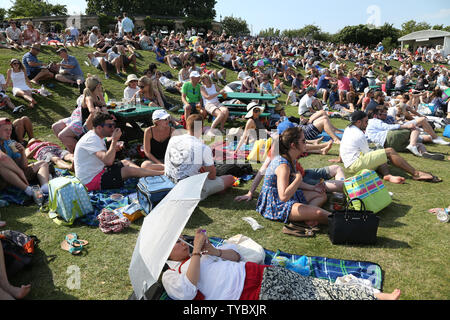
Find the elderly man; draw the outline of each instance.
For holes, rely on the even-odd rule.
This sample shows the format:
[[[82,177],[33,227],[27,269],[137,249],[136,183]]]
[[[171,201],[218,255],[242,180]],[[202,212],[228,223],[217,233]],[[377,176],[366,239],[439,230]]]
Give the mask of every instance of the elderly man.
[[[46,68],[41,68],[47,65],[46,64],[38,60],[37,56],[40,52],[40,45],[34,43],[31,47],[30,51],[25,54],[22,59],[22,63],[26,70],[27,75],[30,81],[34,84],[39,85],[39,81],[53,79],[55,75]]]
[[[57,53],[63,60],[57,65],[60,69],[59,73],[55,77],[56,80],[64,83],[68,83],[79,88],[81,94],[83,93],[84,87],[83,82],[84,84],[84,75],[76,58],[73,56],[68,55],[66,48],[62,48],[57,51]]]
[[[185,122],[188,118],[192,114],[200,113],[204,119],[208,116],[203,104],[201,93],[201,87],[200,83],[201,75],[196,71],[192,71],[190,74],[190,81],[185,82],[182,87],[181,91],[182,95],[181,97],[184,108],[184,116]]]

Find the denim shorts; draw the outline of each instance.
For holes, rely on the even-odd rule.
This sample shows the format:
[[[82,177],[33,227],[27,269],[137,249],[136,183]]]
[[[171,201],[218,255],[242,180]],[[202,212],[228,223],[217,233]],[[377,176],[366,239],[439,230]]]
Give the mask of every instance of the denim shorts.
[[[328,167],[324,167],[322,168],[318,168],[306,169],[305,171],[305,175],[303,178],[303,182],[304,182],[311,185],[316,185],[321,182],[319,181],[322,179],[326,180],[330,180],[332,177],[330,176],[330,172]]]

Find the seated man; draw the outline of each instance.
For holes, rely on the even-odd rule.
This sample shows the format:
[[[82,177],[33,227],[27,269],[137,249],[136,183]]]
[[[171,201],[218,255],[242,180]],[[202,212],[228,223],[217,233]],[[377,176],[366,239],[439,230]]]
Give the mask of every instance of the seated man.
[[[83,94],[84,87],[83,82],[84,84],[84,75],[76,58],[73,56],[68,55],[67,50],[68,49],[62,48],[57,51],[57,52],[63,60],[57,65],[60,69],[60,73],[55,76],[56,80],[64,83],[68,83],[79,88],[80,94]]]
[[[317,90],[313,87],[308,87],[306,90],[306,94],[302,97],[298,105],[298,114],[301,116],[309,117],[310,116],[316,111],[314,110],[320,110],[322,109],[322,105],[319,99],[315,98],[314,95],[316,91]]]
[[[6,33],[7,41],[11,46],[17,50],[21,50],[22,40],[22,34],[21,29],[16,26],[16,22],[12,20],[9,22],[10,26],[6,29]]]
[[[29,164],[25,153],[25,149],[23,145],[11,139],[12,128],[12,124],[8,118],[0,118],[0,149],[4,151],[9,157],[13,159],[16,164],[23,172],[25,178],[27,179],[23,181],[28,183],[33,181],[37,178],[41,187],[42,194],[48,194],[49,168],[48,164],[44,161],[40,161],[30,164]]]
[[[202,104],[201,87],[200,83],[201,75],[196,71],[192,71],[190,74],[190,81],[184,83],[181,90],[182,94],[181,99],[184,106],[184,119],[186,122],[190,115],[193,114],[199,113],[202,115],[203,119],[207,117],[207,113],[206,110]]]
[[[418,141],[429,142],[433,140],[431,136],[427,135],[420,137],[420,132],[414,123],[410,122],[403,124],[388,124],[383,121],[387,116],[387,110],[383,107],[375,109],[369,113],[369,119],[366,131],[366,135],[368,139],[379,146],[387,148],[390,147],[399,152],[401,152],[407,149],[416,156],[439,160],[444,160],[444,156],[441,154],[434,154],[427,152],[425,146]]]
[[[25,54],[22,59],[22,63],[25,67],[28,78],[30,82],[34,84],[39,85],[39,81],[53,79],[55,75],[46,68],[45,69],[46,64],[38,60],[37,57],[40,51],[40,45],[34,44],[31,47],[30,51]]]
[[[441,182],[442,180],[430,174],[415,169],[401,157],[397,153],[394,149],[390,148],[373,151],[370,150],[367,139],[363,132],[367,129],[368,117],[366,113],[362,111],[355,111],[351,117],[351,125],[345,129],[340,148],[340,157],[346,168],[353,173],[356,173],[363,169],[376,170],[380,172],[384,180],[389,181],[393,183],[400,184],[404,183],[405,178],[398,176],[393,176],[389,173],[389,169],[387,163],[388,159],[395,166],[407,172],[412,175],[412,179],[418,181]]]
[[[190,115],[186,122],[188,134],[172,137],[168,144],[165,156],[165,174],[175,183],[181,180],[200,173],[209,172],[208,177],[202,190],[201,199],[204,200],[209,196],[226,190],[232,186],[234,182],[234,177],[230,175],[217,177],[212,152],[209,146],[205,145],[200,139],[203,131],[203,119],[200,114]]]
[[[93,123],[93,128],[80,139],[76,145],[74,155],[75,174],[86,187],[90,191],[121,188],[124,184],[124,180],[136,177],[156,176],[164,174],[164,165],[159,165],[149,166],[146,168],[139,167],[130,161],[124,160],[116,162],[116,153],[120,148],[118,143],[122,133],[120,129],[115,127],[115,123],[111,114],[98,113],[94,116]],[[112,136],[112,142],[108,150],[104,139]]]
[[[109,69],[114,69],[114,66],[109,63],[106,59],[106,53],[101,53],[97,51],[93,52],[95,53],[88,53],[87,56],[89,60],[90,63],[96,68],[103,71],[104,73],[105,79],[109,79]]]

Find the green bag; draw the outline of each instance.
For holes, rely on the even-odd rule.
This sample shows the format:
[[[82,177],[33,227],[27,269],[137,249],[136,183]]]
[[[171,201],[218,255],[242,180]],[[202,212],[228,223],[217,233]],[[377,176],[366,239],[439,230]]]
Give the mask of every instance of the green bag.
[[[392,201],[392,199],[384,184],[375,171],[363,169],[356,175],[345,180],[344,192],[347,196],[349,202],[353,199],[358,198],[362,200],[367,210],[377,213],[387,207]],[[360,210],[361,206],[360,202],[353,202],[352,207],[356,210]]]

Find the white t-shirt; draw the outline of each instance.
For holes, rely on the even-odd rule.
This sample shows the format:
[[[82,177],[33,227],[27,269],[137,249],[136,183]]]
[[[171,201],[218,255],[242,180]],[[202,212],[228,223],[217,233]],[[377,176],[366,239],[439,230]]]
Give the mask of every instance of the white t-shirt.
[[[134,88],[134,89],[128,86],[124,89],[124,98],[128,100],[131,100],[133,97],[135,93],[139,91],[139,89],[138,87]]]
[[[205,255],[200,258],[200,276],[196,287],[191,283],[186,275],[188,269],[191,261],[190,259],[184,263],[168,261],[170,269],[165,272],[162,277],[162,282],[165,289],[170,297],[175,300],[193,300],[197,294],[198,290],[205,296],[205,300],[238,300],[241,296],[245,281],[245,262],[235,262]],[[223,250],[227,250],[231,249],[239,253],[238,248],[232,244],[226,244],[218,248]]]
[[[222,56],[223,61],[226,62],[230,62],[232,57],[233,56],[229,53],[224,53]]]
[[[90,47],[94,47],[98,40],[97,34],[96,36],[94,33],[91,33],[89,37],[89,45]]]
[[[369,147],[367,139],[364,133],[357,127],[352,125],[346,128],[343,135],[340,146],[340,155],[345,167],[346,168],[350,167],[359,157],[361,152],[365,154],[371,151]]]
[[[165,156],[165,175],[172,179],[175,183],[191,176],[199,174],[199,171],[202,166],[210,166],[214,165],[214,162],[211,148],[203,143],[201,140],[186,133],[185,135],[175,136],[170,139]]]
[[[107,151],[105,142],[92,130],[91,130],[81,138],[76,145],[74,154],[74,158],[75,176],[85,185],[90,183],[95,176],[96,176],[104,169],[105,165],[95,154],[96,152],[101,151]]]
[[[308,94],[305,94],[301,99],[299,103],[298,114],[301,115],[308,111],[309,111],[310,108],[312,108],[312,104],[313,102],[316,98],[313,96],[309,97]]]
[[[238,79],[240,80],[244,80],[245,78],[249,76],[248,72],[246,71],[240,71],[238,75]]]
[[[291,105],[297,105],[298,101],[298,99],[296,94],[293,90],[289,90],[291,91],[288,94],[288,99]]]

